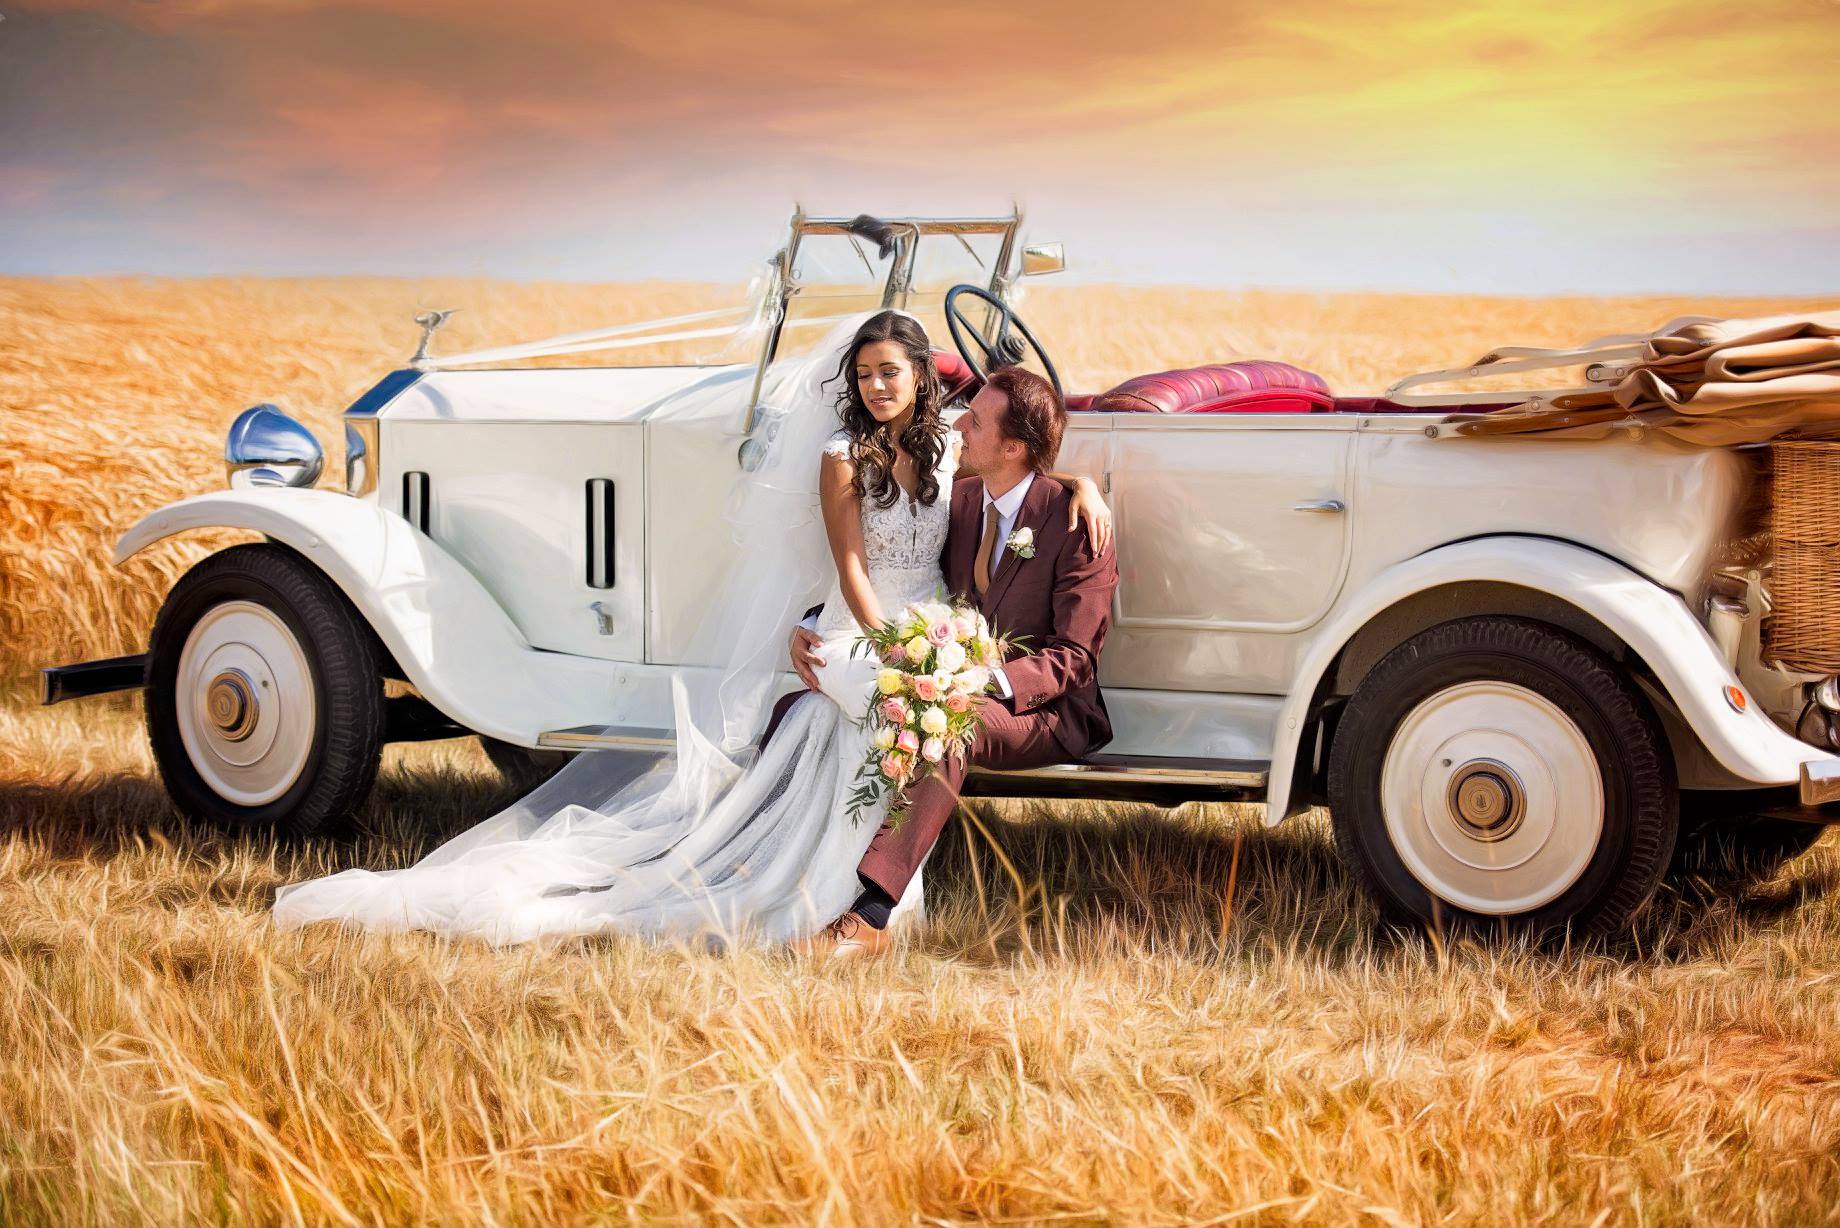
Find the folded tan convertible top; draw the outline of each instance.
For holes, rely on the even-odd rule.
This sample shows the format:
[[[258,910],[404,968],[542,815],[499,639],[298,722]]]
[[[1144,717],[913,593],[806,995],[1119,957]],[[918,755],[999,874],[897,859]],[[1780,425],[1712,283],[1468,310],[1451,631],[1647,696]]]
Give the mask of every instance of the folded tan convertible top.
[[[1505,348],[1491,352],[1470,367],[1408,378],[1388,392],[1395,399],[1434,405],[1444,397],[1400,395],[1417,384],[1543,367],[1585,365],[1590,383],[1584,387],[1543,391],[1486,414],[1452,413],[1442,429],[1458,435],[1491,436],[1533,433],[1572,438],[1604,438],[1630,427],[1646,426],[1699,446],[1721,446],[1759,442],[1785,434],[1813,437],[1840,435],[1840,310],[1740,319],[1680,318],[1649,334],[1607,337],[1567,350]]]

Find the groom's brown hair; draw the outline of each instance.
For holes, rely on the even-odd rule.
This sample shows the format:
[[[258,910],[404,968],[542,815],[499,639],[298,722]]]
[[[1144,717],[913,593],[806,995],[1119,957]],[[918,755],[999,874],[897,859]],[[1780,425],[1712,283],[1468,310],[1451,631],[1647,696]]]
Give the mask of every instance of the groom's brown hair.
[[[1037,473],[1045,473],[1057,458],[1066,420],[1065,405],[1047,379],[1022,367],[1008,366],[990,373],[987,383],[1005,394],[1008,403],[1000,425],[1002,435],[1022,443],[1026,449],[1030,469]]]

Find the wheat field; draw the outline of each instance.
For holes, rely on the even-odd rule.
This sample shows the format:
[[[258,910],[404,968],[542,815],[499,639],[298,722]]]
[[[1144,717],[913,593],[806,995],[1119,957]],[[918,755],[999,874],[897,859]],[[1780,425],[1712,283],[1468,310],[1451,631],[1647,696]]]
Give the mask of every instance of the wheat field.
[[[1808,1223],[1840,1220],[1840,846],[1834,837],[1748,892],[1676,880],[1624,941],[1592,950],[1486,946],[1385,932],[1335,862],[1321,818],[1269,832],[1244,808],[977,803],[952,824],[929,868],[929,920],[874,966],[814,970],[767,951],[718,956],[612,938],[501,952],[427,937],[273,932],[265,912],[277,884],[344,866],[402,864],[513,796],[470,740],[391,748],[376,795],[345,837],[294,846],[194,829],[170,811],[153,773],[130,696],[35,709],[29,672],[40,664],[139,649],[165,587],[213,542],[171,543],[113,572],[108,544],[157,503],[221,485],[221,431],[244,404],[276,400],[337,449],[337,409],[413,347],[415,309],[464,305],[444,343],[457,349],[722,302],[727,288],[331,280],[0,280],[0,1002],[0,1222],[30,1224],[217,1222],[1240,1223]],[[1501,299],[1042,286],[1024,308],[1078,391],[1150,369],[1237,356],[1279,357],[1321,371],[1339,392],[1375,391],[1405,371],[1467,361],[1496,344],[1556,344],[1658,324],[1678,313],[1751,314],[1800,306],[1783,300]]]

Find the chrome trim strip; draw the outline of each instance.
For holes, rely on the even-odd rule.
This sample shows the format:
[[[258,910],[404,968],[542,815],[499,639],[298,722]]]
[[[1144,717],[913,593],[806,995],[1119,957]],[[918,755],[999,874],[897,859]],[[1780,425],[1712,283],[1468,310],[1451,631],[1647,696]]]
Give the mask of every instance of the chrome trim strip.
[[[1268,765],[1261,761],[1097,754],[1082,762],[1007,771],[973,768],[972,776],[1067,782],[1178,785],[1234,791],[1265,788]],[[626,749],[669,751],[676,745],[670,730],[642,727],[595,726],[587,725],[539,734],[538,748],[563,750]]]
[[[1197,786],[1233,790],[1265,788],[1268,764],[1256,761],[1193,759],[1098,754],[1081,762],[1007,771],[973,768],[973,775],[1014,779],[1102,783],[1135,783]]]
[[[1840,801],[1840,759],[1823,759],[1803,762],[1800,767],[1799,800],[1805,806],[1818,806]]]
[[[585,725],[539,734],[537,748],[565,750],[625,749],[672,750],[676,739],[670,730],[645,727],[630,727]]]
[[[345,417],[375,416],[401,393],[424,377],[422,372],[405,368],[389,372],[344,411]]]

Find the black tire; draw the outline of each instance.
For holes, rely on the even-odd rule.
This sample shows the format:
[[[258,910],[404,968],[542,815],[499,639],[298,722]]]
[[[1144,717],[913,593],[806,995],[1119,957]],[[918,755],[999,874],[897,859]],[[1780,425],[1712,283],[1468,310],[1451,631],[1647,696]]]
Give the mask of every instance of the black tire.
[[[366,799],[374,783],[383,743],[385,712],[382,678],[383,651],[373,632],[349,602],[318,570],[286,547],[266,543],[236,546],[203,560],[178,581],[162,607],[150,637],[146,716],[153,753],[168,791],[183,814],[233,832],[268,830],[286,837],[305,837],[346,816]],[[284,793],[260,805],[243,805],[219,794],[194,765],[180,731],[177,704],[197,700],[176,694],[181,653],[194,628],[213,608],[230,601],[250,602],[268,609],[286,626],[302,650],[314,690],[314,725],[304,766]]]
[[[574,757],[574,752],[567,751],[530,749],[497,739],[481,735],[480,742],[486,756],[507,782],[526,791],[536,788],[548,780]]]
[[[1392,920],[1549,937],[1562,932],[1587,937],[1621,932],[1651,898],[1669,862],[1679,819],[1675,769],[1660,725],[1628,674],[1593,646],[1559,629],[1530,619],[1492,616],[1452,621],[1429,629],[1393,650],[1373,669],[1346,706],[1331,750],[1329,776],[1331,814],[1338,851]],[[1491,680],[1514,684],[1541,695],[1578,727],[1598,765],[1605,806],[1598,845],[1575,879],[1555,899],[1511,917],[1470,912],[1436,898],[1413,874],[1389,836],[1381,798],[1381,773],[1390,744],[1407,716],[1427,699],[1459,683]]]
[[[1734,890],[1772,878],[1785,864],[1811,849],[1829,829],[1826,825],[1758,814],[1765,807],[1743,792],[1726,793],[1709,791],[1683,794],[1680,824],[1669,875]]]

